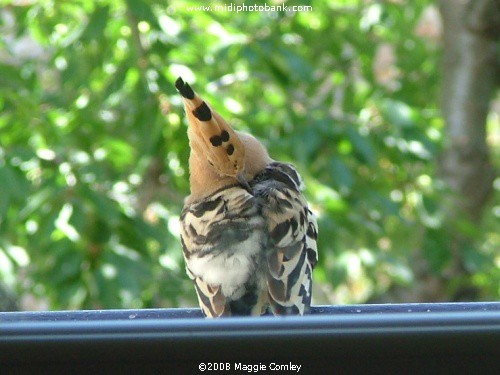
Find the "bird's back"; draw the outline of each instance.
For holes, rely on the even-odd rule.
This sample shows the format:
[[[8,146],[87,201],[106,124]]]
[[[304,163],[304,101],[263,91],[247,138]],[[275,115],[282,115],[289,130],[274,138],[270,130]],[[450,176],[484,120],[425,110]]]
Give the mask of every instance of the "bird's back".
[[[302,194],[300,177],[291,165],[273,161],[250,182],[251,192],[237,184],[219,190],[201,200],[185,205],[181,217],[181,234],[187,272],[194,281],[200,304],[206,316],[241,315],[260,315],[266,311],[268,304],[273,314],[303,314],[310,306],[312,270],[317,260],[316,241],[316,222]]]

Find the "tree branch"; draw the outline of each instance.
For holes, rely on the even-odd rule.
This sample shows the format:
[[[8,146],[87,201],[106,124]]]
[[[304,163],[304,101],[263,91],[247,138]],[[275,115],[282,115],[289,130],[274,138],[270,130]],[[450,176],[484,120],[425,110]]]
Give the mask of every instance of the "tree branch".
[[[489,1],[474,1],[469,4],[463,1],[449,0],[440,0],[440,6],[444,27],[444,42],[442,108],[446,122],[449,143],[440,163],[442,174],[447,183],[457,195],[455,205],[460,209],[452,215],[459,215],[464,212],[473,220],[479,219],[485,204],[493,189],[492,184],[495,177],[486,140],[486,120],[495,85],[496,67],[499,62],[497,52],[498,45],[491,39],[470,31],[466,24],[481,25],[479,17],[484,16]],[[474,13],[468,13],[469,8],[474,5]]]

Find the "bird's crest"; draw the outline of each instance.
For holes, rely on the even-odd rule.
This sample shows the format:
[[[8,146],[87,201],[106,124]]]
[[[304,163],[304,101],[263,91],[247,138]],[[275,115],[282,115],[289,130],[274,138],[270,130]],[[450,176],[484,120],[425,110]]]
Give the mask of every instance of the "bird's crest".
[[[240,178],[245,168],[245,148],[238,136],[235,132],[224,119],[193,91],[189,84],[180,77],[175,81],[175,87],[182,96],[184,105],[190,128],[189,134],[191,145],[200,155],[200,157],[206,157],[208,161],[214,168],[218,172],[223,175]]]

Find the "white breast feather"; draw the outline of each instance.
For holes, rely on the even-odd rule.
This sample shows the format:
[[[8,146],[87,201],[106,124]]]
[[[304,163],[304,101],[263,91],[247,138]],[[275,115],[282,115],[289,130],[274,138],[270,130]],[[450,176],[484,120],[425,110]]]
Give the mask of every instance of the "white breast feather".
[[[226,254],[219,254],[215,256],[207,255],[200,257],[193,255],[188,262],[189,268],[194,276],[200,277],[209,284],[220,285],[225,296],[230,296],[242,285],[248,280],[250,276],[255,270],[256,265],[254,257],[262,250],[255,244],[262,244],[263,232],[256,230],[244,241],[236,245]]]

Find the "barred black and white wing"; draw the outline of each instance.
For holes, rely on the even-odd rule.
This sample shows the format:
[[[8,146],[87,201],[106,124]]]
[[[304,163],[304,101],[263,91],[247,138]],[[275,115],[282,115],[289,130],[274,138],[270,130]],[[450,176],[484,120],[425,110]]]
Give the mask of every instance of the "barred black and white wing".
[[[263,286],[262,269],[263,245],[266,241],[264,230],[265,224],[255,197],[238,185],[222,189],[200,201],[185,206],[181,215],[181,237],[187,272],[194,282],[200,305],[205,315],[209,317],[215,317],[231,315],[261,315],[265,301],[260,297]]]
[[[254,193],[262,208],[262,215],[265,220],[268,234],[268,248],[266,252],[267,266],[266,273],[269,303],[273,315],[294,314],[303,315],[310,308],[312,287],[312,271],[316,264],[318,258],[316,242],[317,236],[317,224],[314,216],[301,192],[303,188],[302,180],[296,170],[289,164],[274,162],[255,178],[252,184]]]
[[[220,190],[201,201],[186,205],[181,215],[181,236],[187,273],[194,282],[200,305],[205,315],[211,317],[234,315],[262,315],[268,305],[273,315],[303,314],[307,312],[311,304],[312,271],[317,262],[317,224],[301,191],[302,185],[300,177],[291,165],[273,162],[251,181],[252,194],[240,186],[233,186]]]

